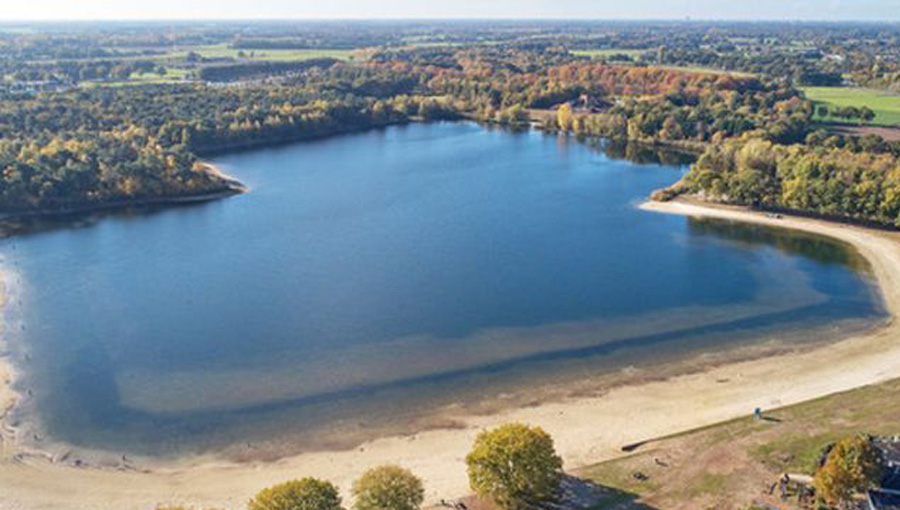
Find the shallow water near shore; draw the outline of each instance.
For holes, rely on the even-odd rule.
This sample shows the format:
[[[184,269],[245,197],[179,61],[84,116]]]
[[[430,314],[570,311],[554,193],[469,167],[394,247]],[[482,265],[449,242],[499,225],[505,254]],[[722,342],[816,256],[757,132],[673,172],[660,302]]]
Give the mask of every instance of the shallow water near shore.
[[[13,294],[7,314],[12,349],[24,373],[17,387],[28,396],[18,416],[33,413],[39,425],[38,440],[65,442],[84,448],[155,455],[227,449],[233,457],[276,456],[300,448],[344,447],[385,431],[454,425],[447,411],[489,412],[499,405],[522,405],[551,396],[559,385],[593,391],[627,373],[651,378],[661,364],[737,349],[759,353],[832,338],[878,325],[886,316],[862,259],[846,246],[817,236],[719,221],[664,216],[635,209],[635,202],[678,179],[686,167],[676,164],[637,164],[571,139],[487,129],[467,122],[412,125],[220,157],[214,162],[250,186],[250,193],[209,204],[30,226],[0,244]]]

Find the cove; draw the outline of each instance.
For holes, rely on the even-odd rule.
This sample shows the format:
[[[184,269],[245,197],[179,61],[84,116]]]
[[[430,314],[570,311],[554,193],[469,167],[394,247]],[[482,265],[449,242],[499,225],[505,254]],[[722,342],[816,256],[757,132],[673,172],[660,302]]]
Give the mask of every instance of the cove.
[[[213,162],[248,185],[249,193],[205,204],[30,225],[1,242],[9,289],[7,328],[22,376],[17,386],[29,396],[18,414],[35,419],[40,440],[63,442],[86,449],[154,455],[221,450],[237,455],[276,455],[297,447],[327,447],[398,426],[440,426],[440,408],[467,406],[484,410],[503,398],[541,393],[541,388],[679,362],[694,355],[764,347],[772,349],[831,338],[878,325],[887,317],[861,257],[838,242],[806,234],[725,222],[665,216],[638,210],[634,204],[678,179],[687,167],[677,161],[636,163],[590,144],[534,132],[513,133],[466,123],[417,124],[217,157]]]

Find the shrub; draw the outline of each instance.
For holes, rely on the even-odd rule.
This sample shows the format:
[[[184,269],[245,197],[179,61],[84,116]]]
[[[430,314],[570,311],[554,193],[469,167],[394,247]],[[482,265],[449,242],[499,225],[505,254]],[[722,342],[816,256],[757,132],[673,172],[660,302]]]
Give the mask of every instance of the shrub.
[[[337,488],[329,482],[308,477],[279,484],[262,490],[248,503],[247,510],[342,510],[340,497]]]
[[[409,470],[393,465],[387,465],[371,469],[354,482],[352,492],[355,499],[354,510],[418,510],[424,499],[424,490],[421,480],[414,475]]]

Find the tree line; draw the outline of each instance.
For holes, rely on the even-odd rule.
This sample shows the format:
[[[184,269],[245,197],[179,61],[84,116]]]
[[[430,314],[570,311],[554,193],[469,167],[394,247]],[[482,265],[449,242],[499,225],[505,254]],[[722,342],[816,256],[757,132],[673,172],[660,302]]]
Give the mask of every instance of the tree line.
[[[597,502],[585,501],[583,497],[565,490],[561,456],[556,453],[552,437],[540,427],[516,423],[510,423],[478,433],[465,461],[470,488],[481,501],[501,510],[526,510],[542,508],[568,508]],[[846,508],[867,490],[878,487],[887,468],[887,463],[875,437],[864,435],[850,435],[823,447],[813,480],[816,509]],[[369,469],[352,483],[352,510],[420,510],[425,494],[423,481],[409,470],[391,463]],[[261,490],[247,502],[246,510],[344,510],[340,490],[331,482],[310,476],[280,483]],[[465,510],[467,506],[458,502],[451,503],[442,498],[442,506]],[[163,507],[156,510],[189,510],[183,507]],[[751,504],[748,509],[760,508]],[[601,507],[608,501],[599,501]]]
[[[34,98],[13,98],[0,101],[0,211],[5,213],[71,210],[84,207],[222,193],[231,189],[234,183],[206,171],[197,158],[223,151],[312,138],[406,122],[413,118],[431,119],[454,118],[455,110],[438,97],[413,94],[389,95],[383,99],[365,95],[362,89],[372,85],[366,80],[349,81],[341,74],[331,78],[309,78],[284,86],[215,87],[190,85],[106,88],[42,94]],[[413,91],[406,83],[389,89]]]
[[[0,100],[0,208],[5,212],[48,210],[220,192],[231,185],[216,175],[206,175],[197,158],[223,151],[294,141],[418,120],[468,118],[516,126],[538,121],[547,129],[583,136],[675,145],[698,152],[729,149],[727,141],[751,134],[768,144],[775,159],[786,157],[788,144],[806,145],[797,149],[813,153],[836,151],[852,153],[856,159],[879,156],[896,157],[898,146],[873,137],[836,136],[817,131],[813,119],[816,107],[784,81],[667,69],[566,61],[563,53],[536,53],[506,48],[417,48],[387,51],[366,63],[303,63],[298,71],[277,77],[263,71],[266,80],[217,86],[194,84],[92,89]],[[843,198],[833,203],[829,214],[889,220],[891,207],[881,206],[880,213]],[[887,190],[891,186],[884,175],[868,172],[864,178]],[[824,207],[792,203],[790,207],[817,212]],[[856,110],[863,119],[869,113]]]
[[[776,209],[794,210],[831,217],[858,220],[900,227],[900,160],[891,154],[856,153],[846,149],[775,144],[759,138],[745,137],[709,146],[677,187],[676,191],[695,193],[709,200]]]
[[[556,454],[552,437],[539,427],[514,422],[478,434],[465,461],[470,488],[482,499],[491,502],[502,510],[528,510],[564,500],[565,496],[561,491],[563,478],[562,459]],[[422,481],[409,470],[396,465],[388,464],[369,469],[352,483],[353,510],[419,510],[424,500],[425,491]],[[339,490],[332,482],[310,477],[285,482],[260,490],[246,505],[247,510],[345,510]],[[163,507],[156,510],[189,510],[183,507]]]

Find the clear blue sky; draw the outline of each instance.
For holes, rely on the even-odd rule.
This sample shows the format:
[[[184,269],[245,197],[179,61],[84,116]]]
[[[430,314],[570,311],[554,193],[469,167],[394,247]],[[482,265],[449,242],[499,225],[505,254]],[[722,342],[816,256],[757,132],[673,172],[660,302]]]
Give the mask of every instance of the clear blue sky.
[[[188,0],[5,0],[0,11],[0,20],[131,19],[254,19],[293,18],[297,19],[346,18],[501,18],[640,19],[703,19],[804,20],[854,20],[891,21],[900,20],[900,0],[492,0]]]

